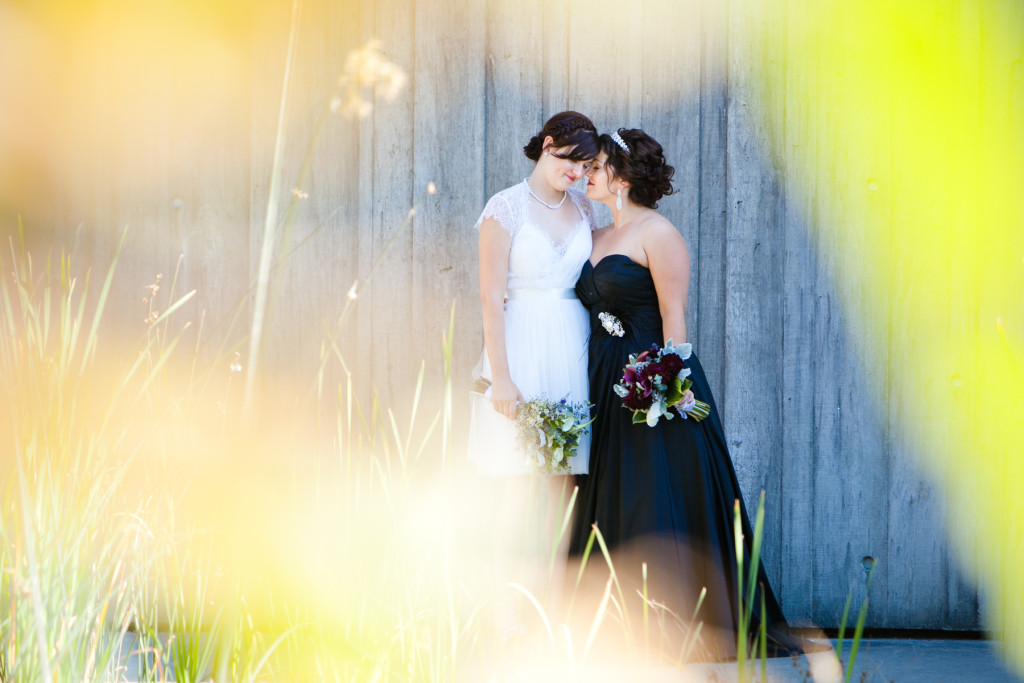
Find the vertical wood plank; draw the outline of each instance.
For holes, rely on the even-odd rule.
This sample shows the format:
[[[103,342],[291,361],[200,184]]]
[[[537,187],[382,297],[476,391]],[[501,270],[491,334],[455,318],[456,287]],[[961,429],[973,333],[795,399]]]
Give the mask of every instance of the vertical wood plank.
[[[818,219],[815,212],[813,187],[790,187],[786,188],[783,348],[783,440],[782,487],[784,495],[781,505],[783,532],[779,596],[791,624],[812,625],[814,608],[812,588],[815,580],[814,550],[816,539],[814,481],[814,457],[817,434],[814,428],[814,386],[819,377],[816,368],[816,301],[828,275],[820,271],[812,230]],[[805,68],[787,72],[784,147],[792,151],[793,167],[785,170],[795,174],[797,165],[813,163],[815,152],[814,124],[816,120],[816,63],[806,69],[814,51],[808,49],[816,34],[807,29],[817,23],[817,3],[805,0],[790,0],[787,9],[786,63],[804,63]]]
[[[442,0],[415,4],[415,100],[413,185],[417,191],[433,180],[439,192],[418,212],[414,223],[412,272],[415,285],[413,297],[413,343],[424,350],[439,349],[442,331],[447,330],[449,308],[455,300],[457,340],[455,358],[469,358],[461,332],[472,327],[480,314],[470,302],[476,297],[476,234],[470,229],[485,201],[484,132],[484,78],[486,22],[485,6],[482,2],[466,3],[461,0]],[[428,355],[428,379],[439,382],[442,369],[438,352]],[[456,386],[466,386],[471,367],[466,362],[454,366]]]
[[[430,357],[431,347],[418,348],[410,354],[410,342],[413,338],[413,293],[416,287],[410,265],[414,259],[412,226],[401,227],[422,188],[414,188],[410,171],[414,161],[414,113],[415,22],[406,4],[392,0],[376,0],[363,14],[362,42],[379,39],[385,57],[401,68],[411,80],[392,102],[376,96],[372,114],[362,121],[359,152],[360,174],[359,277],[365,278],[377,262],[377,269],[358,303],[358,338],[356,359],[368,359],[373,372],[371,382],[384,404],[392,408],[403,424],[411,407],[403,398],[414,384],[423,359]],[[392,237],[394,241],[389,252],[383,253]]]
[[[610,0],[568,0],[569,14],[566,33],[567,47],[566,76],[567,108],[581,112],[591,118],[601,134],[623,128],[640,128],[643,99],[642,92],[644,40],[642,34],[646,22],[641,5],[635,11],[623,12],[620,4]],[[602,204],[595,204],[596,225],[603,226],[611,223],[611,212]]]
[[[622,127],[631,128],[640,127],[642,104],[643,46],[642,32],[645,20],[642,4],[627,12],[622,12],[621,4],[611,0],[570,0],[568,40],[568,108],[582,112],[591,118],[602,133]]]
[[[544,86],[545,8],[540,0],[514,4],[496,0],[488,0],[487,5],[486,89],[485,193],[487,197],[522,180],[532,170],[533,162],[526,158],[522,149],[541,128],[544,121]]]
[[[773,78],[774,70],[755,49],[758,28],[773,21],[768,10],[753,2],[730,5],[729,30],[729,85],[727,144],[727,202],[725,342],[726,354],[723,419],[729,446],[748,509],[754,514],[760,489],[766,490],[765,563],[769,578],[777,583],[780,571],[777,550],[779,543],[782,402],[781,397],[783,349],[778,331],[782,326],[782,280],[783,264],[781,184],[764,146],[772,133],[758,110],[767,104],[758,100],[757,78]]]
[[[340,4],[322,1],[308,4],[306,23],[310,44],[306,48],[307,60],[300,64],[314,76],[314,87],[303,103],[313,117],[304,140],[301,136],[295,142],[313,145],[311,169],[306,198],[300,198],[297,227],[288,241],[296,246],[295,264],[290,268],[287,289],[289,297],[280,308],[300,312],[293,322],[301,332],[301,343],[307,347],[310,369],[320,360],[321,342],[327,331],[334,328],[346,301],[346,294],[358,270],[358,251],[350,245],[360,242],[360,129],[358,121],[340,112],[329,112],[329,102],[351,52],[361,45],[359,4],[348,2]],[[352,330],[344,330],[339,341],[346,350],[352,347]],[[319,139],[312,139],[320,116],[326,116]],[[327,381],[325,400],[333,398],[333,381]],[[304,380],[310,386],[313,380],[312,372]],[[337,375],[330,373],[329,380],[337,380]]]
[[[542,16],[543,64],[542,82],[543,86],[543,116],[544,120],[559,112],[570,109],[574,106],[569,100],[570,66],[569,52],[571,44],[568,39],[570,35],[570,18],[572,14],[572,2],[557,2],[544,4]]]
[[[643,43],[641,127],[662,145],[668,163],[675,168],[674,193],[659,203],[659,210],[685,237],[691,256],[690,294],[687,310],[687,332],[690,340],[694,339],[699,319],[699,263],[700,136],[701,24],[691,18],[700,16],[700,3],[696,0],[677,2],[670,0],[645,0],[642,11],[645,21],[641,27]]]
[[[700,24],[702,28],[700,88],[699,211],[699,240],[691,255],[695,264],[697,327],[691,335],[720,409],[726,411],[728,399],[724,392],[726,281],[725,274],[726,207],[727,81],[728,41],[727,4],[716,10],[705,1],[701,6]]]
[[[818,83],[813,125],[821,144],[816,146],[814,164],[817,187],[807,189],[815,198],[818,260],[827,279],[817,286],[813,345],[816,377],[809,390],[813,392],[814,446],[814,620],[821,625],[837,624],[848,593],[856,605],[864,599],[870,558],[877,560],[868,625],[884,625],[890,577],[885,531],[891,506],[885,492],[889,482],[888,432],[877,416],[883,415],[888,359],[867,357],[865,344],[872,317],[885,317],[887,303],[849,295],[851,276],[866,266],[849,255],[865,252],[867,235],[859,235],[855,244],[839,239],[849,225],[857,223],[866,193],[873,192],[869,200],[883,204],[889,199],[885,191],[874,192],[868,180],[876,177],[880,185],[886,182],[889,148],[883,137],[873,155],[853,154],[842,142],[847,121],[842,117],[843,103],[857,87],[853,67],[840,78],[834,72],[855,57],[857,46],[838,36],[816,33],[816,51],[828,54],[811,73]],[[843,25],[841,20],[821,14],[824,25]],[[843,180],[850,177],[864,178],[850,187]]]
[[[291,368],[298,392],[312,387],[326,331],[334,329],[357,266],[357,251],[346,247],[358,229],[359,190],[358,179],[358,125],[339,112],[331,113],[328,106],[349,53],[359,45],[359,20],[352,7],[317,1],[302,3],[287,99],[278,214],[279,227],[271,285],[265,345],[269,359],[275,366]],[[279,66],[268,65],[267,94],[263,96],[265,125],[253,135],[263,157],[262,176],[267,184],[254,194],[252,254],[254,273],[259,257],[275,139],[290,18],[267,28],[272,33],[283,33],[283,38],[272,42],[281,45],[281,51],[271,54]],[[350,330],[339,339],[343,349],[354,336]],[[303,182],[302,173],[308,158],[309,169]]]

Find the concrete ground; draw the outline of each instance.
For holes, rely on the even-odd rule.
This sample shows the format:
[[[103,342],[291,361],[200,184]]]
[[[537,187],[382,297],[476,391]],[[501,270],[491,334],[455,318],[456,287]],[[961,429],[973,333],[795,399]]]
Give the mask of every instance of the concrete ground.
[[[1013,674],[1000,660],[994,642],[981,640],[866,639],[861,642],[851,681],[859,683],[1024,683],[1024,679]],[[599,668],[579,670],[575,679],[594,683],[614,683],[630,681],[640,683],[734,683],[738,680],[736,663],[694,664],[682,668],[638,665],[603,665]],[[844,678],[832,651],[823,651],[795,660],[788,658],[769,659],[767,663],[768,683],[841,683]],[[502,680],[561,681],[573,678],[554,674],[553,670],[542,662],[528,664],[520,661],[520,675]],[[123,681],[138,681],[137,661],[124,656],[126,666]],[[135,651],[131,633],[121,647],[124,654]],[[760,665],[755,663],[753,681],[760,681]],[[849,661],[849,642],[842,656]],[[457,680],[477,680],[470,675]]]
[[[857,656],[851,681],[870,683],[946,683],[964,682],[979,683],[1024,683],[1001,662],[994,642],[979,640],[866,639],[862,641]],[[843,680],[832,652],[813,653],[797,661],[786,659],[768,660],[768,681],[783,683],[812,681],[816,683],[830,683]],[[696,683],[702,681],[726,683],[737,680],[735,665],[690,665],[679,680]],[[844,648],[843,659],[849,661],[849,642]]]

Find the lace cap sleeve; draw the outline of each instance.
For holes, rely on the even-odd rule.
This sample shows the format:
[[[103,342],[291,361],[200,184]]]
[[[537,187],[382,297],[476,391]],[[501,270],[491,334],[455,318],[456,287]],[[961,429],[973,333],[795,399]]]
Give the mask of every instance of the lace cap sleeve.
[[[580,211],[582,216],[587,222],[591,231],[597,230],[596,215],[592,203],[586,196],[584,192],[575,188],[569,190],[574,202]]]
[[[474,227],[475,230],[479,231],[484,220],[488,218],[492,218],[496,220],[506,232],[514,236],[518,229],[520,221],[517,220],[517,216],[512,203],[506,195],[506,191],[495,195],[490,198],[484,208]]]

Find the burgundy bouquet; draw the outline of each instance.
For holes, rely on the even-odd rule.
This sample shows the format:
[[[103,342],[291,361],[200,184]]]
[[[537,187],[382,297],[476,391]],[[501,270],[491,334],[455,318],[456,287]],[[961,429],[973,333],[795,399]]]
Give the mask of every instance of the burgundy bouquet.
[[[623,407],[633,411],[633,423],[645,422],[653,427],[663,415],[668,420],[673,418],[673,407],[685,418],[689,416],[698,421],[708,416],[711,407],[706,403],[697,400],[689,404],[680,405],[683,395],[693,384],[689,378],[690,370],[684,367],[683,360],[691,356],[692,346],[688,343],[673,345],[671,338],[663,349],[653,344],[650,350],[630,356],[621,382],[613,387],[615,392],[622,400]]]

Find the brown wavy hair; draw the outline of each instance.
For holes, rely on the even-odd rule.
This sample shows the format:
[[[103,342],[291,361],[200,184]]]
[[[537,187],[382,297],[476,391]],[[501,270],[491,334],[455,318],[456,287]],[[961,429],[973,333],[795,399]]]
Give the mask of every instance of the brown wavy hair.
[[[629,183],[629,198],[635,203],[652,209],[657,208],[657,202],[663,197],[671,194],[675,191],[671,184],[674,174],[674,168],[667,164],[661,145],[642,130],[620,128],[617,132],[629,148],[628,154],[607,133],[600,136],[601,151],[609,155],[605,165],[613,175]]]

